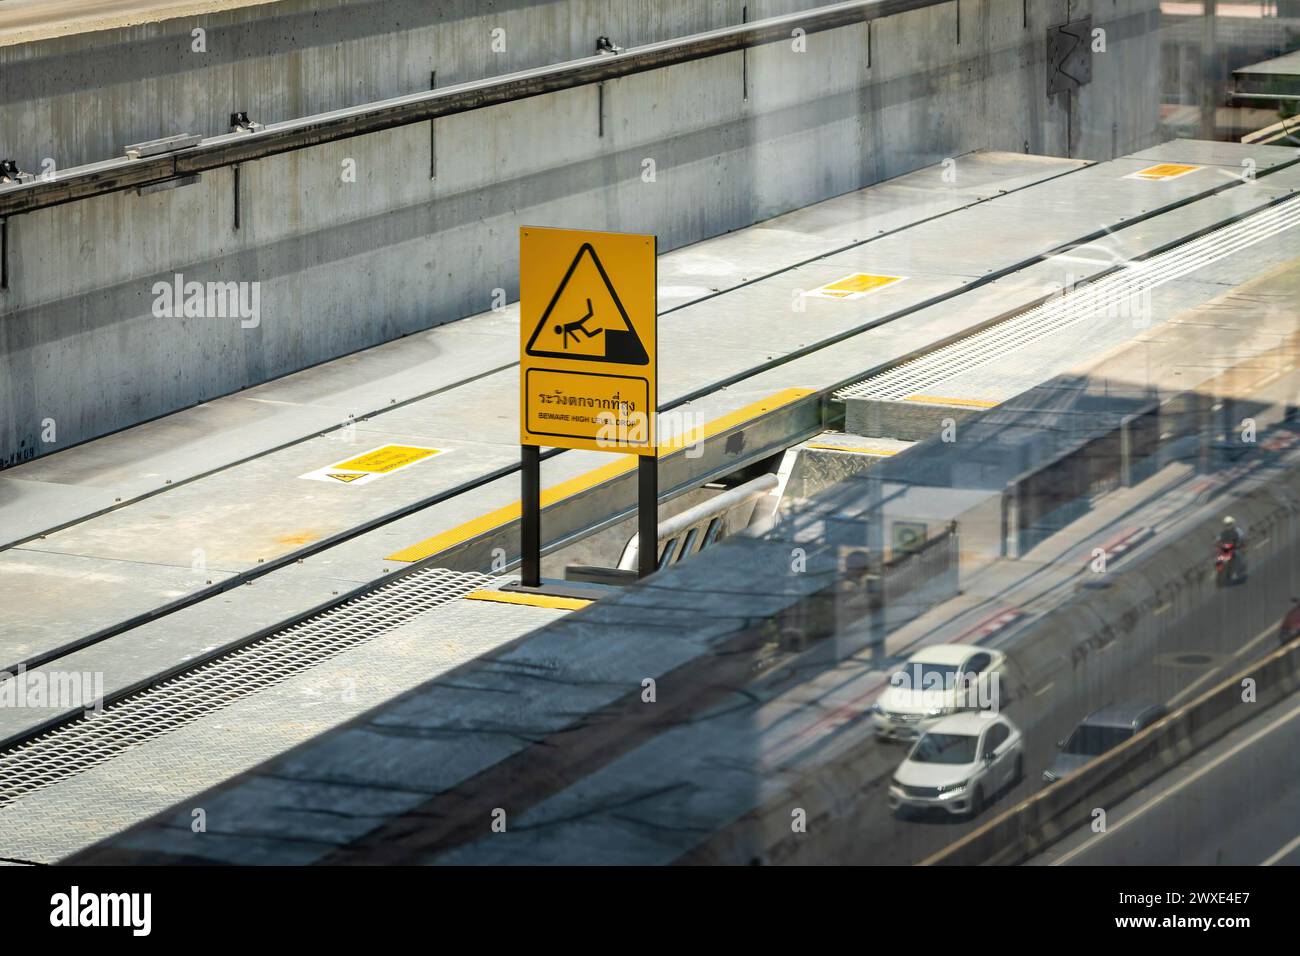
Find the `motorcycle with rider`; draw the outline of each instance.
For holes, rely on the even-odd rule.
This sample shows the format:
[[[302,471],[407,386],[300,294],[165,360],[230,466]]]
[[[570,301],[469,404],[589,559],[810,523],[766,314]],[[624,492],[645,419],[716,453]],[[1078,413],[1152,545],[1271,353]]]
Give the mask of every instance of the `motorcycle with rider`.
[[[1232,516],[1226,516],[1223,520],[1221,529],[1217,539],[1216,572],[1216,585],[1226,586],[1242,582],[1246,579],[1245,536]]]

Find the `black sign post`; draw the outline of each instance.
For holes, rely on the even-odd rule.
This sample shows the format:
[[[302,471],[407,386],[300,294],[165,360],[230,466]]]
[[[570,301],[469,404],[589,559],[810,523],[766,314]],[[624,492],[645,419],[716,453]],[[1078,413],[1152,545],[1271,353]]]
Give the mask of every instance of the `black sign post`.
[[[638,462],[638,578],[644,578],[652,574],[657,568],[658,549],[657,544],[658,521],[657,514],[658,481],[657,468],[657,456],[641,456]]]
[[[541,516],[540,493],[540,450],[538,446],[522,445],[521,450],[521,574],[519,587],[533,589],[541,588]],[[658,546],[658,518],[657,507],[658,489],[657,456],[640,456],[638,460],[638,578],[645,578],[657,570]]]
[[[533,445],[521,445],[521,586],[531,588],[541,587],[540,562],[541,534],[540,497],[540,447]]]

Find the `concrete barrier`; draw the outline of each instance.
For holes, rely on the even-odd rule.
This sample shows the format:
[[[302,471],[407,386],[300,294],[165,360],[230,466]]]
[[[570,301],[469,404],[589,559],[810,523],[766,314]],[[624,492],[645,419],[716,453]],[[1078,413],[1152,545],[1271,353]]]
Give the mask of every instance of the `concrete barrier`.
[[[1112,807],[1232,730],[1300,690],[1300,640],[1296,640],[1246,667],[1128,741],[994,819],[941,852],[922,861],[923,865],[1007,865],[1021,863],[1044,851],[1062,837],[1090,823],[1094,807]],[[1248,680],[1255,693],[1254,701],[1243,701]]]

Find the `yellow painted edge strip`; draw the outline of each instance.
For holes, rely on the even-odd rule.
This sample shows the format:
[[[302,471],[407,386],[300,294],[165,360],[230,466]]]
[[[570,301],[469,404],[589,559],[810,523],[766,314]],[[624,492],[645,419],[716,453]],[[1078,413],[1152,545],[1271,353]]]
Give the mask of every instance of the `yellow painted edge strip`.
[[[805,447],[850,453],[878,456],[892,456],[898,453],[898,450],[864,446],[852,446],[827,443],[808,443]]]
[[[519,519],[521,515],[521,503],[517,501],[388,555],[385,560],[414,562],[449,549],[463,542]],[[545,508],[636,469],[638,455],[622,454],[616,460],[559,483],[541,492],[541,507]],[[811,395],[816,390],[803,388],[788,388],[711,421],[702,428],[704,440]],[[685,434],[661,443],[658,449],[658,457],[665,457],[698,441],[697,435]]]
[[[567,610],[579,610],[594,602],[588,600],[548,595],[482,590],[477,590],[465,595],[465,599]]]
[[[905,401],[961,406],[992,408],[999,404],[998,402],[950,397],[935,396],[919,394],[906,397]]]

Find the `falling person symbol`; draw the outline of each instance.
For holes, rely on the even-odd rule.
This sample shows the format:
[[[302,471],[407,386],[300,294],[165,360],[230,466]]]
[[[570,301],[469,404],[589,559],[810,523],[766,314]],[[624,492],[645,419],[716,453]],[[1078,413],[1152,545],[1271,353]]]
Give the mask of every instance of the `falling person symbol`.
[[[578,333],[580,332],[589,340],[602,333],[604,329],[589,330],[584,324],[593,317],[594,312],[591,298],[586,298],[587,310],[586,314],[576,321],[562,324],[556,324],[553,328],[554,333],[562,336],[563,347],[567,350],[570,336],[574,339],[575,345],[578,341]]]

